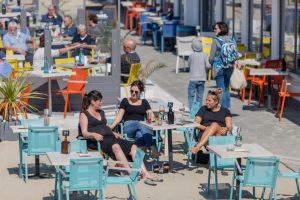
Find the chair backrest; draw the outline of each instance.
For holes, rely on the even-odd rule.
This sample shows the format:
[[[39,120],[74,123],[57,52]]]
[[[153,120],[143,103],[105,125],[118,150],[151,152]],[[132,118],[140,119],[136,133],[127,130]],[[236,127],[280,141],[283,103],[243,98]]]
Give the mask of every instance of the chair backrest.
[[[57,58],[55,59],[55,63],[56,65],[63,64],[69,64],[67,63],[75,64],[75,58],[73,57],[69,57],[71,58]]]
[[[202,105],[200,105],[200,102],[193,102],[192,107],[191,105],[190,116],[189,115],[190,119],[194,119],[197,113]]]
[[[14,54],[13,50],[6,50],[6,55],[14,55]]]
[[[85,69],[74,68],[71,70],[77,74],[71,76],[69,79],[67,86],[67,90],[80,91],[84,91],[85,87],[85,83],[77,82],[75,81],[86,81],[88,73],[88,71],[89,70]]]
[[[144,155],[145,155],[144,151],[143,151],[139,149],[137,149],[135,156],[135,158],[132,165],[132,169],[136,169],[141,170],[142,165],[143,163]],[[138,181],[138,176],[139,178],[140,171],[132,171],[131,170],[130,175],[131,180],[135,182]]]
[[[237,48],[238,52],[243,52],[247,51],[247,48],[245,44],[241,43],[237,43]]]
[[[58,127],[56,126],[45,126],[41,127],[29,127],[28,136],[28,155],[43,155],[47,153],[48,152],[55,152],[56,150],[56,142],[59,138],[58,133]]]
[[[210,136],[209,139],[209,145],[228,145],[232,144],[232,146],[235,142],[235,136]],[[217,159],[217,166],[219,167],[230,166],[234,166],[235,164],[235,159],[220,159],[218,156]],[[213,153],[210,153],[210,166],[212,169],[215,165],[215,158]]]
[[[70,151],[73,152],[80,152],[84,151],[83,152],[87,151],[87,141],[85,140],[71,140],[70,142],[71,146]],[[56,144],[56,151],[59,152],[61,151],[61,141],[57,141]]]
[[[209,47],[203,47],[203,52],[207,54],[209,56],[210,56],[210,52],[211,48]]]
[[[138,77],[141,67],[141,63],[137,63],[135,64],[131,64],[130,72],[129,75],[126,85],[130,85],[132,83],[136,80],[138,79]]]
[[[244,185],[247,186],[257,186],[270,187],[274,188],[275,187],[278,173],[279,159],[275,158],[276,157],[263,158],[259,158],[249,157],[247,160],[245,173],[244,174]]]
[[[176,37],[176,27],[178,23],[178,21],[165,21],[163,22],[162,31],[162,36],[165,37]]]
[[[209,37],[202,37],[201,40],[203,45],[211,45],[213,41],[213,38]]]
[[[29,84],[27,88],[22,92],[21,97],[22,101],[27,104],[28,104],[28,101],[32,85],[33,84]]]
[[[193,51],[191,46],[192,44],[193,39],[195,39],[195,37],[193,36],[190,36],[186,37],[176,37],[176,42],[178,55],[179,54],[182,52],[190,51],[191,52]]]
[[[103,159],[101,158],[82,158],[80,159],[71,159],[70,162],[70,172],[69,185],[70,191],[95,190],[98,190],[102,188],[103,188],[104,183],[103,168]]]
[[[40,127],[44,126],[44,119],[42,118],[39,118],[35,119],[22,119],[21,121],[21,125],[25,126],[26,127]]]
[[[265,66],[265,68],[280,69],[281,69],[281,60],[267,60]]]

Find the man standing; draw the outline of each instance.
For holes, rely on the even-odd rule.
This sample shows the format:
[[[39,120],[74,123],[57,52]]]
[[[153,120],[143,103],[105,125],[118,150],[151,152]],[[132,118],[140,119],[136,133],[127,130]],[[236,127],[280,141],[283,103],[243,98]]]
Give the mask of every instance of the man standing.
[[[11,75],[12,71],[12,68],[10,64],[6,62],[5,63],[6,56],[4,52],[2,51],[0,51],[0,77],[2,80],[7,78]]]
[[[51,6],[48,6],[48,13],[42,16],[41,22],[50,23],[52,23],[54,25],[58,25],[60,28],[62,25],[62,21],[63,21],[62,17],[58,14],[57,14],[55,9],[53,5],[49,5]]]
[[[33,55],[30,51],[29,53],[26,42],[28,41],[32,42],[33,46],[34,49],[35,47],[35,40],[29,35],[25,34],[22,32],[17,31],[17,23],[13,21],[9,23],[8,28],[8,32],[4,35],[3,40],[4,48],[7,50],[11,50],[15,53],[13,54],[18,54],[25,55],[25,60],[30,62],[32,64],[33,59]]]
[[[128,76],[130,72],[131,64],[140,63],[140,58],[138,54],[137,54],[135,50],[136,48],[136,43],[134,40],[128,39],[123,44],[123,48],[124,54],[121,55],[121,80],[126,83],[128,79]]]

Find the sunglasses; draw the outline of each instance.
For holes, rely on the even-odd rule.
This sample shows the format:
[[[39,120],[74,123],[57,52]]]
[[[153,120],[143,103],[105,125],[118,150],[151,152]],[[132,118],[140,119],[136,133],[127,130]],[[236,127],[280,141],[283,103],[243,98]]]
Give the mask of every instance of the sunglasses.
[[[133,93],[138,94],[139,92],[140,91],[130,90],[131,94]]]
[[[214,91],[209,90],[208,93],[209,94],[213,95],[217,95],[218,94]]]

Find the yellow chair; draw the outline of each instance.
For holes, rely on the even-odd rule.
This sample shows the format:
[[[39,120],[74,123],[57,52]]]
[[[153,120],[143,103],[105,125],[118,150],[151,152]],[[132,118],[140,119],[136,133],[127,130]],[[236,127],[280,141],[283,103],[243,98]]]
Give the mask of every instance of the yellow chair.
[[[242,53],[240,52],[246,52],[247,50],[247,49],[246,45],[241,43],[237,43],[237,48],[238,52]]]
[[[59,66],[59,64],[66,64],[68,63],[75,64],[75,58],[73,57],[69,57],[71,58],[56,58],[54,61],[56,65],[56,69],[58,70],[67,71],[72,71],[72,69],[70,69],[63,67]]]
[[[201,40],[203,45],[212,44],[213,40],[213,38],[206,37],[202,37]]]
[[[210,52],[211,48],[209,47],[203,47],[203,52],[207,54],[209,56],[210,56]],[[209,82],[212,78],[212,69],[209,69],[208,71],[207,78]]]
[[[0,48],[4,48],[3,43],[3,42],[0,38]]]
[[[128,98],[129,96],[127,89],[127,87],[131,85],[134,81],[138,79],[138,77],[141,67],[141,63],[136,63],[138,64],[131,64],[130,73],[129,72],[127,83],[121,83],[121,86],[125,87],[124,88],[126,97]],[[124,76],[124,74],[120,74],[123,76]]]
[[[14,55],[14,52],[11,50],[6,50],[6,55]]]

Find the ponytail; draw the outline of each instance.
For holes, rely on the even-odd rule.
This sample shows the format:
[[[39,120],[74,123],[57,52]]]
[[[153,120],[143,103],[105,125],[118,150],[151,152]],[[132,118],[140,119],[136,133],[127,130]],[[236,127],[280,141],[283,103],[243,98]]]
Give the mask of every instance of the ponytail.
[[[88,94],[85,93],[82,101],[81,112],[82,112],[86,111],[89,105],[88,100]]]

